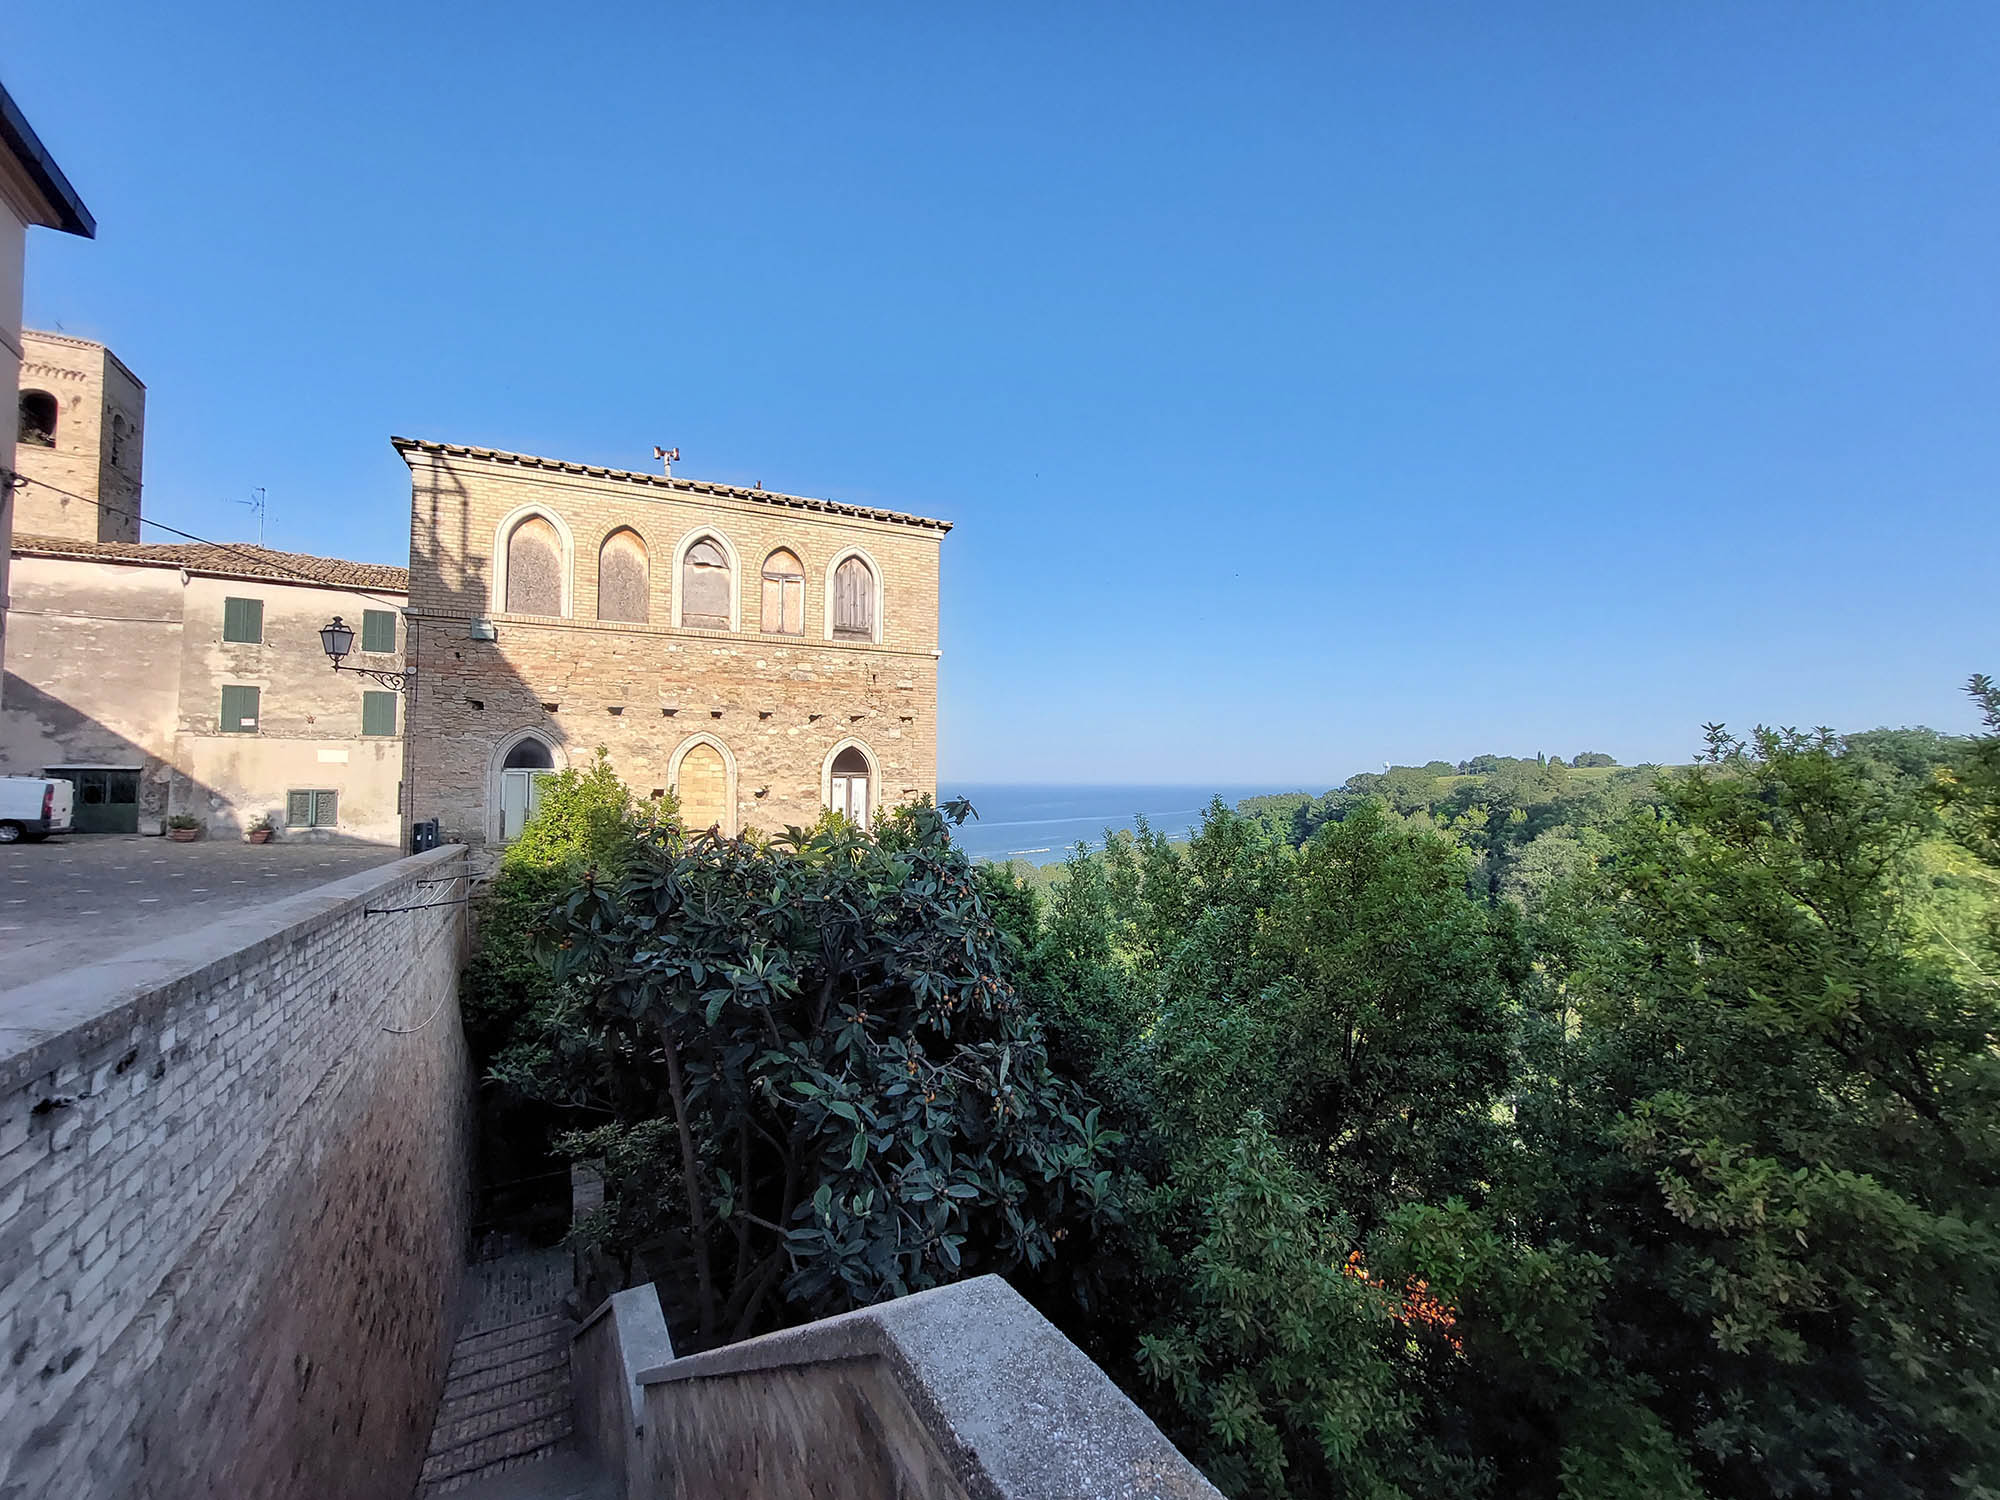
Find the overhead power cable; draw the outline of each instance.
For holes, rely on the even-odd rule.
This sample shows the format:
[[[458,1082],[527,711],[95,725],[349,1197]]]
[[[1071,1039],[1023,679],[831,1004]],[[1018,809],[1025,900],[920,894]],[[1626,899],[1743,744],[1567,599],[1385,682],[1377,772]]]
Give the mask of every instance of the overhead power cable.
[[[107,502],[75,493],[41,479],[17,472],[15,477],[20,483],[32,484],[74,500],[190,541],[219,550],[323,587],[329,586],[380,602],[407,606],[407,595],[401,601],[362,587],[338,584],[275,560],[267,549],[251,552],[230,544],[222,543],[188,532]]]

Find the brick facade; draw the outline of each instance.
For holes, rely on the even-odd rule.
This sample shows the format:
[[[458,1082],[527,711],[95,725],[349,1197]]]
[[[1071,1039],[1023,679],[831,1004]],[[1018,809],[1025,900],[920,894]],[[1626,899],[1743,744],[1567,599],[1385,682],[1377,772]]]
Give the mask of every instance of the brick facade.
[[[464,852],[438,850],[259,908],[166,943],[9,992],[10,1030],[0,1034],[0,1335],[0,1495],[149,1500],[316,1495],[405,1500],[416,1479],[452,1340],[468,1217],[471,1076],[455,998],[467,927],[463,905],[430,904],[463,887]]]
[[[14,531],[92,541],[139,541],[146,388],[116,356],[100,343],[37,330],[24,330],[20,387],[25,398],[43,397],[53,409],[56,423],[46,442],[25,439],[16,446],[15,467],[29,481],[15,497]]]
[[[856,506],[450,445],[395,440],[413,476],[410,585],[411,657],[419,669],[406,738],[406,804],[415,818],[439,818],[444,838],[481,846],[500,839],[502,760],[526,736],[544,741],[556,766],[583,763],[602,745],[624,781],[642,798],[670,788],[728,832],[812,823],[826,804],[829,765],[842,748],[859,747],[873,768],[870,806],[893,806],[935,792],[939,551],[948,523]],[[682,552],[711,537],[730,563],[728,629],[691,628],[676,623]],[[836,639],[829,590],[837,564],[858,552],[877,587],[874,639]],[[797,555],[804,573],[802,634],[765,633],[763,565],[780,548]],[[558,576],[550,590],[533,548],[517,548],[509,580],[509,540],[525,522],[536,548],[552,530]],[[510,613],[505,606],[543,588],[561,615]],[[644,610],[634,609],[634,545],[644,553]],[[600,562],[613,585],[600,611]]]

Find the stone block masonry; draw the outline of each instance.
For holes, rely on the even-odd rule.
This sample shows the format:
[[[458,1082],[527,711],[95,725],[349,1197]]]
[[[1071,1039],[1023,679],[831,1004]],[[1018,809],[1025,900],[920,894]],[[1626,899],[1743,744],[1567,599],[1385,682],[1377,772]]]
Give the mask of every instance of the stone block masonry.
[[[695,827],[714,822],[726,834],[812,824],[831,801],[831,763],[851,748],[868,764],[868,810],[936,795],[939,557],[948,522],[826,501],[446,444],[395,440],[412,473],[410,612],[418,686],[410,701],[405,774],[406,802],[415,818],[439,818],[445,837],[476,846],[503,841],[506,758],[528,738],[547,748],[553,768],[586,763],[600,745],[637,796],[674,789]],[[844,561],[861,559],[872,628],[840,634],[835,582]],[[690,548],[723,562],[689,616]],[[535,541],[509,562],[522,535]]]
[[[447,847],[0,996],[0,1497],[345,1497],[405,1500],[416,1479],[453,1337],[468,1214],[471,1078],[455,1000],[467,923],[462,896],[465,852]]]

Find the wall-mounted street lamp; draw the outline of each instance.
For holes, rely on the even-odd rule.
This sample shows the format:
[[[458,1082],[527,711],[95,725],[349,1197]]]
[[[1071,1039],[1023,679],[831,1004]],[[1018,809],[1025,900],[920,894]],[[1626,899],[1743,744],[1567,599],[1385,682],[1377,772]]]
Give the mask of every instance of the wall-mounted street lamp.
[[[324,651],[336,673],[345,670],[376,681],[392,691],[404,692],[414,686],[417,674],[414,668],[398,672],[383,671],[366,668],[344,668],[343,659],[351,652],[355,632],[337,615],[319,632]]]

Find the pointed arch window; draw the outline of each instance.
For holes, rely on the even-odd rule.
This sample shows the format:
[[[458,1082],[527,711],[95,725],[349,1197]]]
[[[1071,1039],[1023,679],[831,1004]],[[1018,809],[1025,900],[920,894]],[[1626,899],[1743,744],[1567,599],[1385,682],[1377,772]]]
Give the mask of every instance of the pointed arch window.
[[[833,637],[838,640],[874,641],[876,629],[876,578],[873,570],[865,559],[851,555],[839,564],[833,578]]]
[[[630,528],[622,528],[608,535],[600,549],[597,616],[600,621],[646,623],[649,618],[649,557],[644,541]]]
[[[804,634],[804,571],[799,558],[788,549],[777,549],[765,561],[762,572],[762,632],[798,636]]]
[[[561,537],[547,518],[531,514],[516,525],[508,537],[505,609],[507,613],[559,617],[563,614],[563,547]]]
[[[539,738],[529,736],[523,738],[508,750],[500,768],[500,837],[504,843],[517,838],[539,810],[541,780],[554,773],[553,757],[549,746]]]
[[[868,758],[858,747],[851,746],[840,751],[832,760],[829,772],[828,806],[859,826],[867,827],[874,809],[871,768]]]
[[[733,581],[727,552],[714,537],[703,536],[686,548],[682,562],[680,623],[686,627],[725,630],[731,627],[731,601]]]

